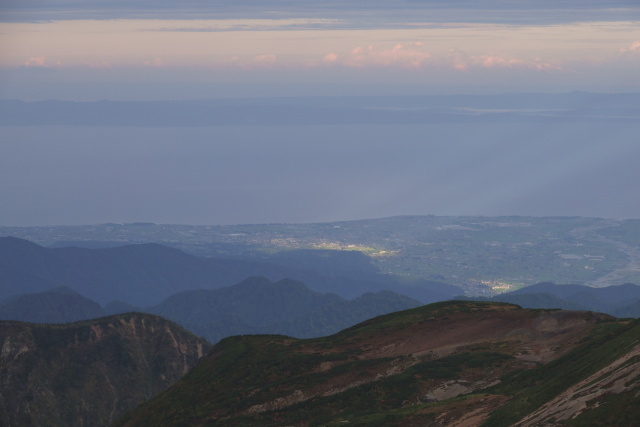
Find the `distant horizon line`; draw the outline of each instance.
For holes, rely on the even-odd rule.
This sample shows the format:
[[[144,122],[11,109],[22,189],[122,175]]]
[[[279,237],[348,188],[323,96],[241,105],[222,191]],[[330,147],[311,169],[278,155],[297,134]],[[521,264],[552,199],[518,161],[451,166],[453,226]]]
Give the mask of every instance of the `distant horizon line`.
[[[640,95],[640,89],[625,91],[609,91],[587,90],[580,89],[557,91],[550,90],[546,91],[498,91],[483,93],[462,92],[440,93],[406,94],[401,93],[395,94],[380,94],[366,95],[360,94],[332,95],[299,95],[277,96],[270,95],[258,96],[249,96],[245,95],[214,97],[192,98],[135,99],[128,99],[104,98],[92,100],[77,100],[57,98],[53,98],[38,100],[27,100],[13,97],[7,98],[0,97],[0,102],[44,103],[49,102],[90,103],[110,102],[127,103],[196,102],[216,101],[259,100],[323,99],[340,98],[430,98],[457,97],[475,97],[528,96],[592,95],[618,95],[622,96],[635,95]]]
[[[269,222],[214,224],[160,223],[145,221],[121,222],[104,222],[77,224],[23,225],[0,225],[0,229],[7,228],[80,227],[87,227],[108,225],[123,226],[175,226],[198,227],[223,227],[246,226],[279,225],[306,225],[329,224],[368,221],[375,221],[402,218],[417,218],[421,217],[438,218],[521,218],[544,219],[575,219],[579,218],[586,219],[595,219],[609,221],[635,221],[640,220],[640,218],[609,218],[593,216],[569,215],[545,215],[541,216],[533,215],[449,215],[424,214],[403,214],[387,216],[344,220],[324,221],[300,222]],[[10,236],[0,236],[1,237],[12,237]]]

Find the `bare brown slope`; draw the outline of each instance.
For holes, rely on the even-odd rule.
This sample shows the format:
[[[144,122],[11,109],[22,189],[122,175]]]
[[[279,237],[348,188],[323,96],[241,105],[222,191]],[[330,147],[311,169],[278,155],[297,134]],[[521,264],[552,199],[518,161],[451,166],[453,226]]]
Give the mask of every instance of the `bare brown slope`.
[[[180,327],[158,316],[136,313],[131,313],[88,321],[59,325],[40,325],[9,321],[0,321],[0,424],[8,426],[104,426],[125,412],[167,388],[187,372],[207,350],[209,344]]]
[[[443,402],[495,384],[505,374],[514,370],[531,368],[554,359],[575,348],[593,329],[599,321],[613,319],[606,315],[588,312],[573,312],[554,310],[525,310],[513,305],[454,301],[434,304],[376,318],[326,338],[306,340],[295,340],[280,336],[235,337],[222,340],[192,372],[161,396],[136,410],[121,421],[121,425],[174,425],[182,422],[192,425],[313,425],[359,419],[365,424],[377,424],[367,416],[394,411],[410,411],[396,416],[408,423],[414,418],[425,426],[425,418],[434,421],[433,425],[476,425],[509,398],[504,396],[492,395],[471,399],[463,405],[453,402],[450,406],[434,408],[420,406],[430,402]]]
[[[498,343],[511,348],[519,360],[535,362],[545,362],[553,359],[572,348],[572,344],[582,339],[596,321],[612,316],[589,312],[554,310],[524,310],[515,305],[498,303],[477,305],[459,310],[453,308],[447,314],[447,306],[426,319],[418,313],[413,317],[414,323],[399,330],[388,329],[389,333],[382,332],[363,339],[361,329],[366,330],[366,322],[353,328],[354,337],[345,339],[346,343],[357,344],[364,352],[362,358],[389,357],[408,355],[415,357],[428,356],[434,358],[457,353],[472,345]],[[460,307],[455,304],[449,307]],[[349,334],[349,330],[342,334]]]

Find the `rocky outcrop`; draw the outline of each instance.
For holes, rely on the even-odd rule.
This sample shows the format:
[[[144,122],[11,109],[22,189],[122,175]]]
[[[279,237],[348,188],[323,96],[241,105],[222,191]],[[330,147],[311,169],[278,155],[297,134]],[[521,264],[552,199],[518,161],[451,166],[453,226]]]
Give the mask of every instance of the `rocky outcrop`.
[[[209,344],[175,324],[158,316],[136,313],[130,313],[88,321],[59,325],[43,325],[9,321],[0,321],[0,426],[106,426],[120,415],[167,388],[185,374],[208,351]]]
[[[554,398],[543,405],[537,410],[520,421],[516,426],[531,426],[550,425],[572,419],[585,412],[598,407],[603,396],[615,394],[619,395],[626,392],[633,392],[637,397],[640,392],[640,342],[631,351],[619,357],[603,368],[598,370],[589,376],[573,385]]]

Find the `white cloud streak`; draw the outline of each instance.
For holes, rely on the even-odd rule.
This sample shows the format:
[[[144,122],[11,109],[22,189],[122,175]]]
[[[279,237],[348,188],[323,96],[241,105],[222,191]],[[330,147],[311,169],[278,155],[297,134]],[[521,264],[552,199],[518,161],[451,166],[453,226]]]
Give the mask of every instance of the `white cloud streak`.
[[[344,54],[340,54],[332,52],[324,56],[323,61],[328,64],[338,64],[349,67],[362,68],[370,66],[381,67],[399,67],[411,69],[417,69],[424,65],[431,57],[431,54],[421,49],[423,43],[417,42],[408,46],[401,44],[397,44],[390,48],[386,49],[377,48],[371,45],[364,47],[356,47],[349,52]]]
[[[166,20],[58,21],[31,23],[0,23],[0,70],[55,69],[57,74],[70,70],[78,74],[102,69],[119,72],[121,77],[133,69],[163,71],[178,79],[188,73],[202,71],[212,76],[240,74],[248,80],[253,69],[255,79],[265,83],[267,76],[259,70],[273,70],[268,79],[284,78],[280,70],[305,82],[312,78],[324,83],[340,74],[356,72],[364,79],[382,78],[396,82],[403,76],[439,75],[439,82],[451,81],[457,84],[465,79],[475,83],[473,75],[495,73],[500,79],[507,74],[524,81],[532,74],[558,76],[584,75],[582,82],[602,82],[605,76],[620,70],[612,80],[632,75],[640,59],[640,29],[635,22],[591,22],[550,26],[453,23],[388,29],[335,29],[336,20]],[[635,81],[625,77],[630,85]]]

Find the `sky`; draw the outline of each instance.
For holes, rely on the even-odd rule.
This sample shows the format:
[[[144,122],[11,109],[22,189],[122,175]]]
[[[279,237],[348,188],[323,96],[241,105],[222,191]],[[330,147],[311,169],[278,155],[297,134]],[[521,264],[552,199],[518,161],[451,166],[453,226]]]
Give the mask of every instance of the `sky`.
[[[596,125],[480,124],[393,125],[269,126],[260,127],[242,126],[179,128],[73,127],[69,128],[34,127],[5,129],[5,142],[0,163],[0,197],[4,200],[0,215],[2,225],[48,225],[146,222],[200,224],[302,223],[350,220],[414,214],[459,215],[586,216],[612,218],[638,218],[640,199],[638,195],[640,144],[636,143],[640,125],[600,124]]]
[[[247,98],[259,98],[275,105],[285,96],[298,98],[332,96],[393,96],[591,92],[610,93],[640,93],[640,4],[635,0],[597,1],[506,0],[318,1],[309,0],[169,1],[3,0],[0,4],[0,100],[20,100],[32,103],[48,100],[87,102],[106,100],[139,101]],[[466,123],[303,125],[166,127],[162,126],[0,126],[0,225],[13,226],[138,222],[216,224],[335,221],[401,215],[476,215],[593,216],[612,218],[640,218],[640,199],[637,194],[640,123],[632,120],[637,110],[611,110],[622,119],[601,120],[595,111],[593,123],[557,120],[551,123],[496,121]]]
[[[637,76],[640,69],[640,3],[633,1],[468,1],[352,1],[333,2],[272,0],[262,1],[121,2],[42,0],[5,0],[0,7],[0,99],[132,100],[341,94],[360,95],[369,94],[489,93],[499,91],[545,91],[590,90],[624,92],[637,90]]]

